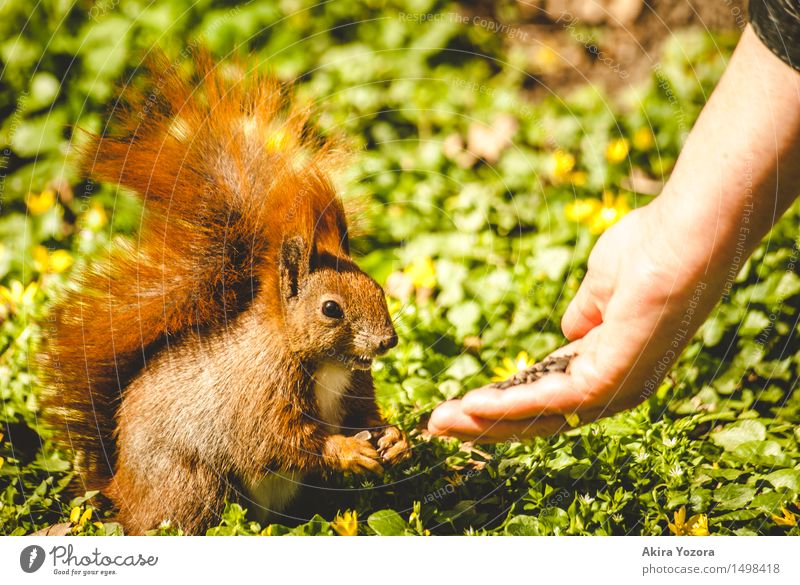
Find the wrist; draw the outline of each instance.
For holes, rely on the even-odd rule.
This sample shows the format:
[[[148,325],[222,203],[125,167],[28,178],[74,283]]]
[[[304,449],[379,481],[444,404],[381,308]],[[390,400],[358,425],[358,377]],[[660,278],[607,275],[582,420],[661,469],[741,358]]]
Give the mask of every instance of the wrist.
[[[687,202],[686,191],[680,190],[672,183],[668,183],[660,195],[642,210],[644,214],[645,238],[642,244],[654,262],[669,266],[673,278],[670,284],[670,294],[679,297],[692,294],[701,281],[710,291],[722,290],[730,271],[737,272],[760,239],[749,223],[747,213],[734,220],[728,215],[723,215],[706,201]]]

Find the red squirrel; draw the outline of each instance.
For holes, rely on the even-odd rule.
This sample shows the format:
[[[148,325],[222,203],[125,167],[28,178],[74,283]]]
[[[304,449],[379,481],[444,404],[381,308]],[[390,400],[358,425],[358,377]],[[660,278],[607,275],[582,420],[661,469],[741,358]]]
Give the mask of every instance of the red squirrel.
[[[88,178],[118,184],[137,193],[143,204],[140,232],[134,239],[117,244],[54,303],[53,327],[42,351],[42,377],[47,389],[44,410],[61,444],[77,453],[75,465],[85,489],[98,489],[111,500],[127,534],[142,534],[168,520],[188,534],[201,533],[216,522],[225,502],[242,490],[262,510],[280,511],[287,506],[308,471],[382,472],[382,463],[393,463],[409,455],[406,435],[383,421],[376,404],[370,367],[372,360],[398,344],[382,288],[350,258],[346,212],[329,179],[337,164],[337,147],[311,128],[308,112],[298,106],[274,76],[244,72],[242,65],[217,65],[207,55],[198,54],[191,77],[162,56],[151,60],[144,87],[126,87],[104,135],[90,135],[81,155],[81,172]],[[378,438],[375,445],[357,433],[365,428]]]

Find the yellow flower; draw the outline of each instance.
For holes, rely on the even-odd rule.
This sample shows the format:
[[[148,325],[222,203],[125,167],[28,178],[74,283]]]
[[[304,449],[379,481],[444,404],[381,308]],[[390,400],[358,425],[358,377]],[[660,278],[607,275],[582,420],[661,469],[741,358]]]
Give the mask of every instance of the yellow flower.
[[[603,203],[601,209],[591,217],[588,222],[590,234],[599,234],[603,232],[614,224],[630,211],[626,198],[621,195],[615,198],[612,193],[606,191],[603,195]]]
[[[552,73],[558,71],[563,64],[563,61],[555,50],[548,46],[545,45],[538,48],[533,55],[531,61],[535,72],[540,73]]]
[[[797,520],[796,515],[784,507],[782,507],[783,516],[771,515],[772,518],[776,525],[783,526],[793,527],[797,525]]]
[[[50,209],[54,204],[56,199],[55,192],[49,189],[46,189],[37,195],[33,194],[29,194],[26,201],[28,208],[33,215],[41,215]]]
[[[612,163],[619,163],[627,158],[629,151],[629,144],[627,140],[623,138],[619,138],[611,141],[606,148],[605,155],[607,160]]]
[[[58,273],[64,272],[71,267],[73,263],[73,259],[69,252],[65,250],[55,250],[50,256],[50,267],[53,272]]]
[[[4,463],[4,458],[2,457],[0,457],[0,467],[1,469]]]
[[[85,225],[90,229],[94,231],[98,231],[104,227],[108,221],[105,210],[101,204],[95,202],[89,210],[85,213],[84,217]]]
[[[32,252],[34,267],[35,270],[39,272],[46,272],[48,268],[49,262],[49,254],[47,248],[41,245],[39,245],[34,248]]]
[[[79,522],[81,515],[81,509],[79,506],[75,506],[77,507],[72,508],[69,519],[71,523],[76,524]]]
[[[87,508],[80,517],[79,524],[79,525],[83,526],[84,525],[91,519],[92,515],[92,509],[91,507],[87,507]]]
[[[463,484],[464,482],[463,476],[457,474],[452,477],[445,477],[445,481],[449,484],[455,488]]]
[[[93,525],[96,528],[100,530],[102,530],[104,526],[103,525],[101,522],[94,522]]]
[[[338,514],[330,525],[340,536],[354,536],[358,534],[358,525],[357,512],[348,510],[342,514]]]
[[[31,304],[35,295],[38,290],[38,282],[31,282],[27,287],[23,287],[22,283],[16,280],[11,282],[10,288],[0,285],[0,298],[5,300],[6,304],[10,305],[12,309],[22,306],[27,306]]]
[[[583,171],[573,171],[568,176],[570,183],[575,186],[581,187],[586,185],[587,181],[587,173]]]
[[[668,523],[669,530],[676,536],[707,536],[710,534],[708,528],[708,520],[706,514],[697,514],[692,516],[686,521],[686,509],[683,505],[678,511],[674,512],[674,523]]]
[[[436,277],[435,266],[432,260],[428,256],[414,260],[404,271],[410,278],[415,287],[420,288],[427,288],[431,289],[435,287],[436,283]]]
[[[595,216],[602,207],[602,205],[600,201],[596,199],[578,199],[568,204],[565,208],[565,216],[570,221],[581,223],[594,216]]]
[[[574,428],[580,425],[581,421],[579,415],[576,413],[569,413],[564,415],[565,420],[569,426]]]
[[[493,382],[498,382],[503,381],[520,372],[532,366],[535,362],[529,358],[527,352],[523,351],[517,354],[517,356],[514,361],[507,357],[503,358],[502,366],[494,369],[493,372],[495,375],[492,379]]]
[[[34,267],[38,272],[49,272],[60,273],[65,271],[70,268],[73,262],[73,258],[69,252],[65,250],[55,250],[51,255],[44,246],[39,245],[35,247],[33,251]]]
[[[643,127],[636,130],[633,137],[633,144],[635,148],[641,151],[646,151],[653,147],[655,143],[655,140],[651,130],[647,127]]]
[[[394,318],[403,308],[403,303],[399,300],[387,295],[386,297],[387,307],[390,315]]]
[[[553,177],[559,180],[563,180],[567,178],[574,167],[576,161],[574,155],[564,150],[558,149],[552,154],[552,167]]]

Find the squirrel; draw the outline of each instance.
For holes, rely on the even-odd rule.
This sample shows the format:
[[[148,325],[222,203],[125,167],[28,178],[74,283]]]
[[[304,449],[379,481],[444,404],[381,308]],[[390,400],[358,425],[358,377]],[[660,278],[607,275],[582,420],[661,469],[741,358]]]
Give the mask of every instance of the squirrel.
[[[90,134],[80,150],[80,172],[89,180],[115,183],[136,193],[143,204],[138,238],[115,243],[103,261],[94,263],[53,304],[50,333],[40,355],[45,417],[56,430],[56,441],[75,453],[75,468],[85,490],[98,490],[112,501],[126,534],[142,534],[168,521],[188,534],[202,533],[217,520],[227,500],[242,495],[266,512],[284,511],[309,471],[383,472],[382,464],[395,463],[410,455],[406,434],[382,420],[375,398],[370,363],[398,343],[382,288],[350,258],[347,214],[329,178],[341,161],[336,140],[324,137],[311,125],[309,109],[300,107],[274,75],[249,72],[240,63],[220,65],[202,50],[193,56],[194,74],[188,74],[161,54],[150,59],[142,85],[125,87],[103,134]]]

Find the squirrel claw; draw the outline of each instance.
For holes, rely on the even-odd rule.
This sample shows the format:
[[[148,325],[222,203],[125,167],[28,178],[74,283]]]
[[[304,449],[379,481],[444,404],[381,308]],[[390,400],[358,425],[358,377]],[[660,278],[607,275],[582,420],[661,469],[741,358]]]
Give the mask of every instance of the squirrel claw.
[[[390,426],[385,428],[377,443],[380,455],[384,462],[394,463],[398,463],[410,457],[410,446],[404,433],[394,426]]]
[[[382,474],[384,470],[379,461],[380,456],[369,441],[361,438],[336,435],[329,439],[328,449],[334,460],[334,466],[341,470],[361,474],[368,472]]]

